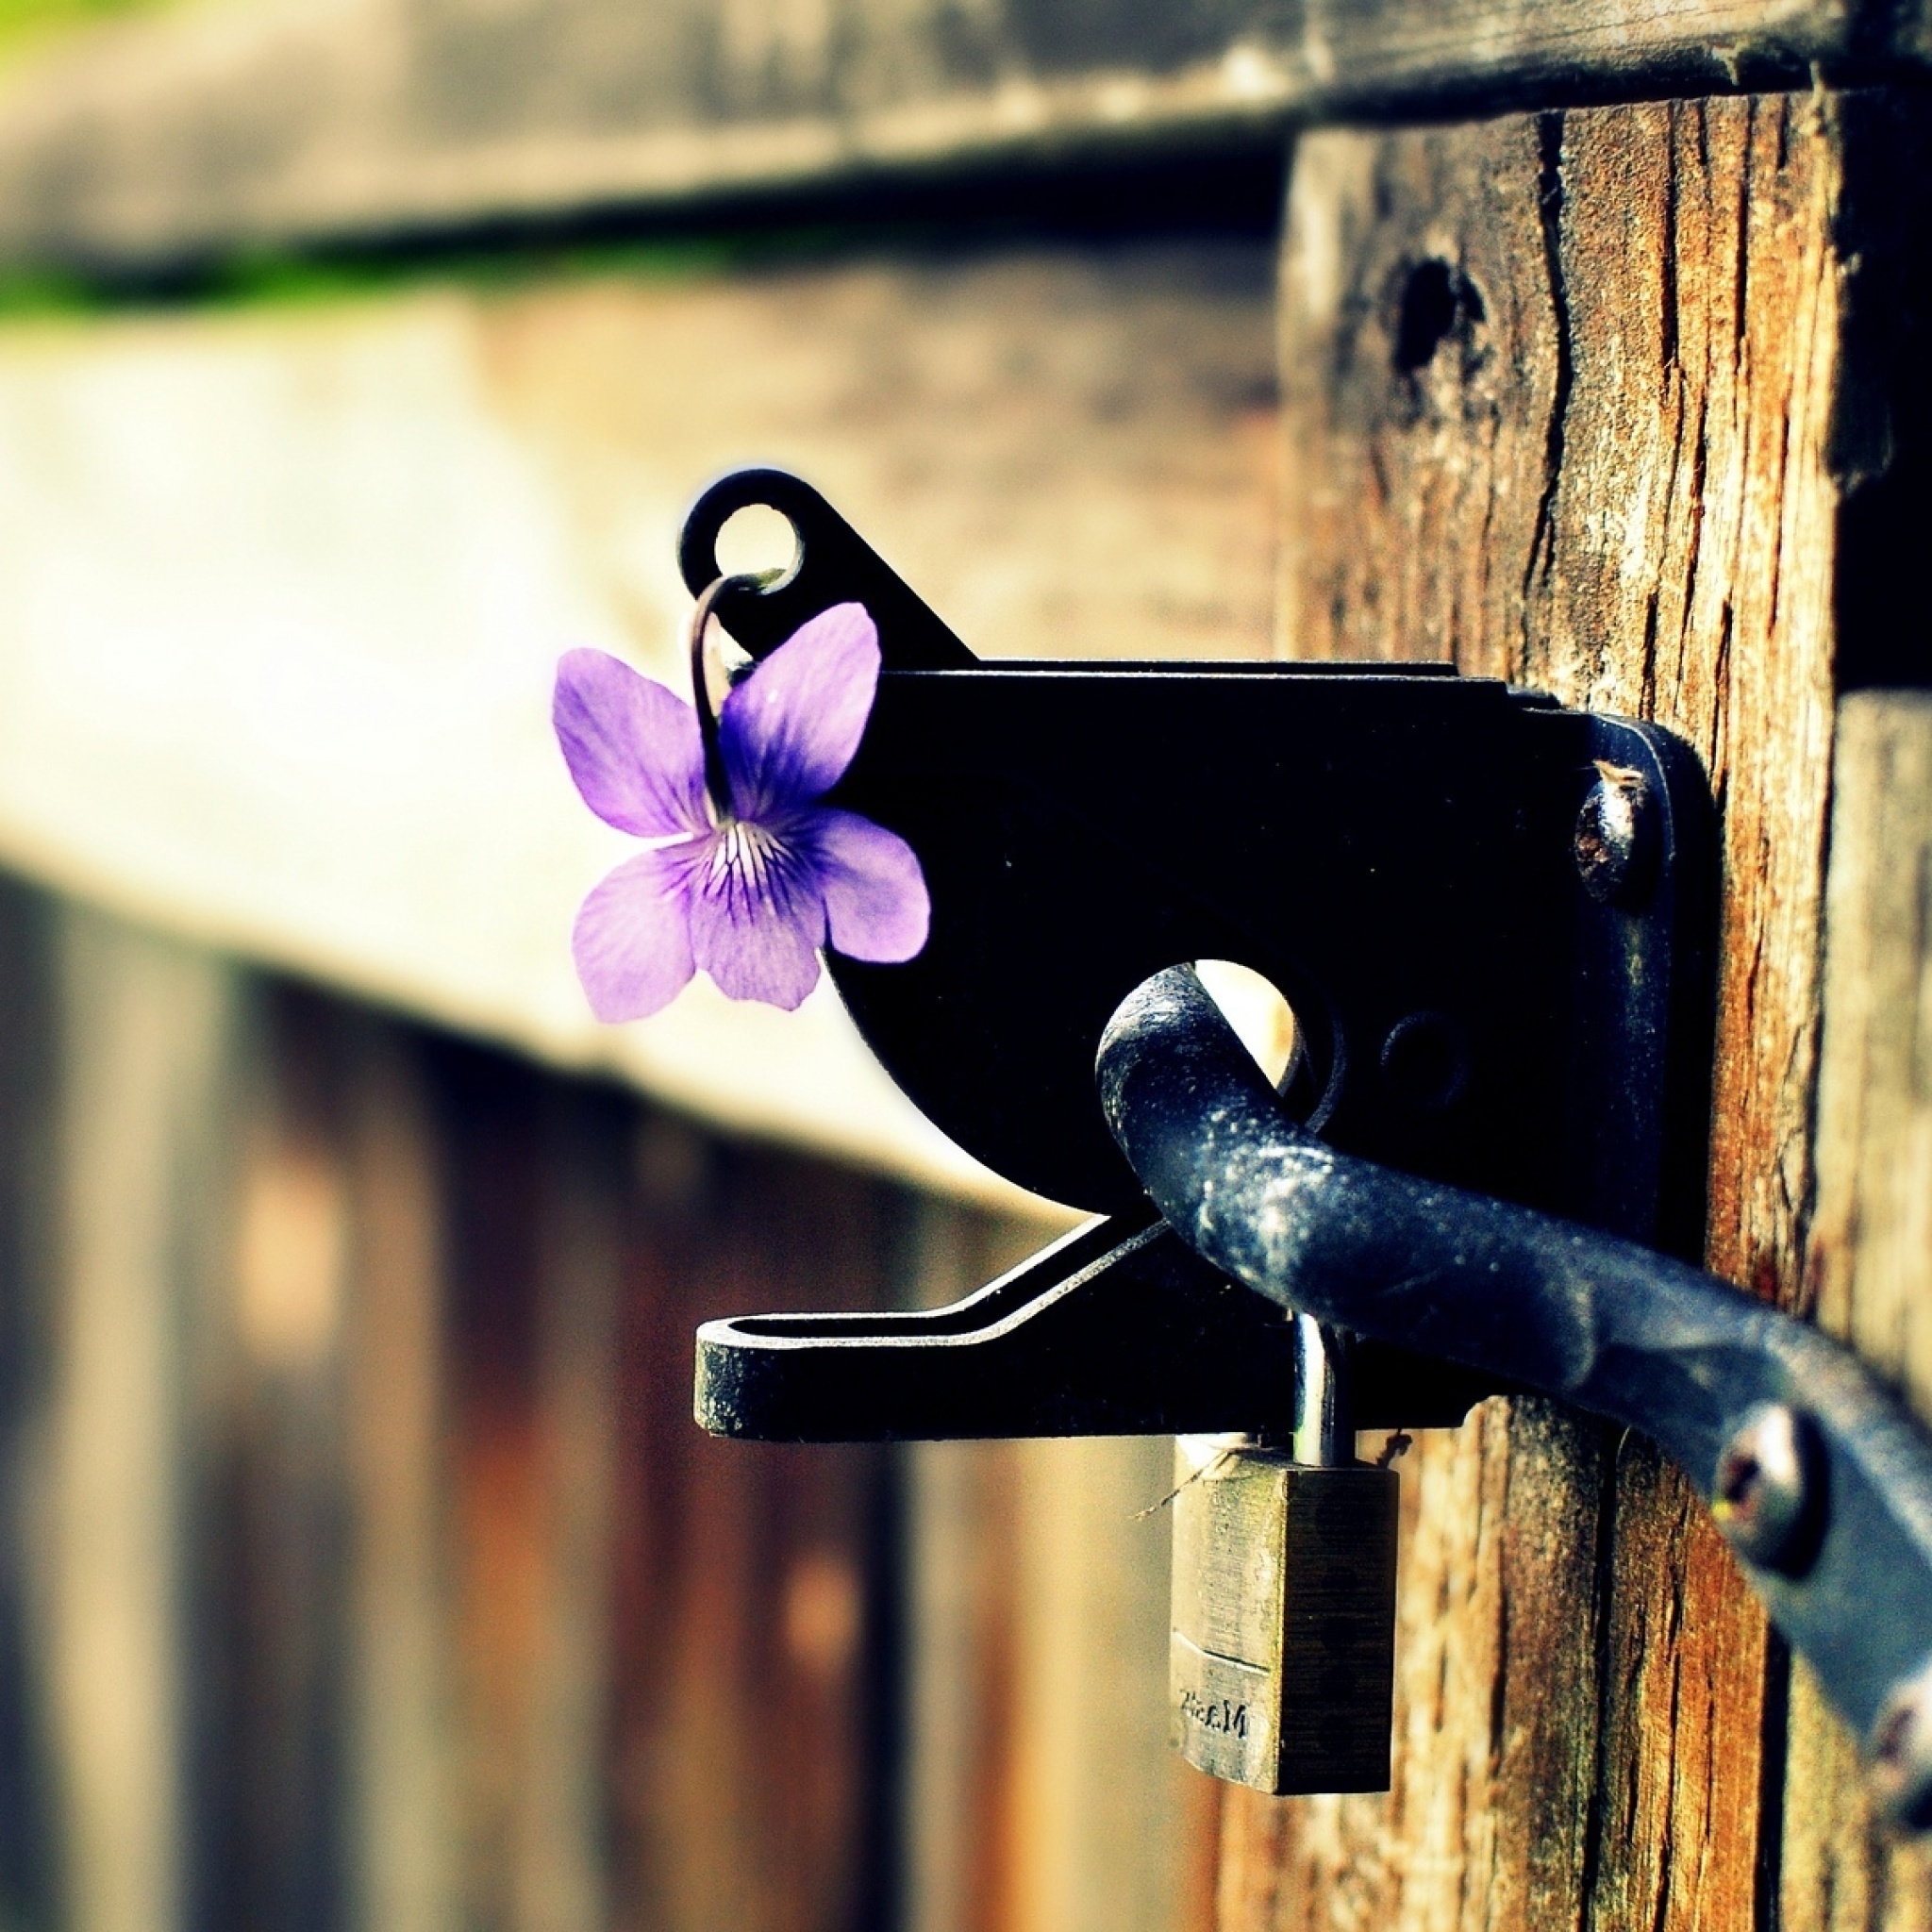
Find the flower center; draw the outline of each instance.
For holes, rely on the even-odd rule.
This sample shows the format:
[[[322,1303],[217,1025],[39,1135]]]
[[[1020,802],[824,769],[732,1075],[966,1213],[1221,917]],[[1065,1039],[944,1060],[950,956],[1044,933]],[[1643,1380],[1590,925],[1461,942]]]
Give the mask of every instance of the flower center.
[[[764,825],[734,817],[720,820],[712,846],[709,864],[711,889],[730,896],[741,895],[773,903],[780,897],[795,857],[789,844]]]

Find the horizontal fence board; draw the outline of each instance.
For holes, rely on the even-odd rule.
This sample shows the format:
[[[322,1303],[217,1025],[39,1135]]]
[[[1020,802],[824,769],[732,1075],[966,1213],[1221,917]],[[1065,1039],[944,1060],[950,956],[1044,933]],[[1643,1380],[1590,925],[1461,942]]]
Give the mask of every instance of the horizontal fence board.
[[[547,722],[554,662],[567,647],[597,644],[683,689],[675,534],[689,496],[733,461],[776,459],[815,480],[970,641],[989,656],[1266,656],[1269,635],[1273,392],[1268,250],[1231,243],[776,270],[738,280],[591,281],[497,299],[433,292],[368,305],[0,331],[0,863],[131,914],[574,1066],[615,1073],[720,1123],[818,1145],[959,1191],[1015,1198],[919,1118],[866,1054],[827,983],[796,1014],[726,1002],[704,980],[641,1025],[597,1027],[573,977],[567,940],[579,898],[632,843],[595,823],[570,788]]]
[[[0,257],[126,267],[254,243],[296,243],[610,208],[671,208],[722,193],[850,186],[872,177],[1256,132],[1291,119],[1456,101],[1466,107],[1794,84],[1816,68],[1857,75],[1922,64],[1928,53],[1920,7],[1851,0],[1223,0],[1192,7],[1058,6],[1052,0],[845,0],[840,4],[523,0],[480,8],[447,0],[287,0],[113,25],[34,60],[0,100]]]

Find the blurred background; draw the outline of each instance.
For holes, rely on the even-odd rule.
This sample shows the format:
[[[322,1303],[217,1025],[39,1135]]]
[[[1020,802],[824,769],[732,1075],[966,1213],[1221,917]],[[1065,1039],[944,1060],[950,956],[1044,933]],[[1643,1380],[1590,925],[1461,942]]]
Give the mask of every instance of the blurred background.
[[[546,723],[556,657],[588,642],[680,682],[675,537],[684,503],[723,468],[772,460],[808,475],[983,656],[1266,656],[1272,644],[1273,262],[1290,75],[1225,7],[1039,0],[7,0],[0,8],[0,1931],[1184,1932],[1211,1924],[1217,1790],[1164,1751],[1169,1443],[1135,1441],[805,1450],[709,1441],[690,1422],[692,1327],[730,1311],[933,1304],[965,1293],[1070,1224],[943,1143],[890,1089],[824,987],[797,1016],[728,1006],[703,985],[640,1027],[594,1028],[569,967],[570,918],[619,844],[575,799]],[[775,533],[747,520],[731,561],[769,562]]]

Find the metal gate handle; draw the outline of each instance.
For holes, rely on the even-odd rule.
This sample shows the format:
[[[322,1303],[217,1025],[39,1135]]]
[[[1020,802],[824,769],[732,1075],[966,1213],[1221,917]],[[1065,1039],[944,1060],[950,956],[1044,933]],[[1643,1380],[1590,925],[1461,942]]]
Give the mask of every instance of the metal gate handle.
[[[1775,1623],[1863,1742],[1874,1789],[1892,1817],[1917,1827],[1932,1826],[1932,1440],[1851,1353],[1813,1328],[1680,1261],[1543,1213],[1406,1174],[1338,1152],[1294,1122],[1189,967],[1148,979],[1116,1011],[1098,1048],[1097,1072],[1106,1121],[1139,1178],[1173,1228],[1206,1259],[1270,1299],[1332,1325],[1422,1352],[1558,1397],[1647,1435],[1682,1466],[1711,1508]]]

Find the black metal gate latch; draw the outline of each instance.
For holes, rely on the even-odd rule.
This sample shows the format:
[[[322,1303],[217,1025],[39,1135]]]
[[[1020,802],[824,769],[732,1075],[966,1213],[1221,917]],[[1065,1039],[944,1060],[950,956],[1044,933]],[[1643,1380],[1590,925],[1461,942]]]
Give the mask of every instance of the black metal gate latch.
[[[964,1149],[1023,1187],[1102,1216],[954,1307],[918,1313],[740,1316],[698,1331],[696,1417],[715,1433],[791,1441],[1173,1432],[1191,1474],[1176,1501],[1172,1722],[1176,1744],[1204,1768],[1274,1790],[1383,1789],[1389,1765],[1395,1475],[1354,1464],[1354,1429],[1453,1424],[1486,1392],[1539,1391],[1647,1434],[1679,1462],[1710,1506],[1775,1623],[1863,1742],[1874,1785],[1894,1818],[1932,1824],[1932,1440],[1847,1350],[1694,1267],[1707,1099],[1715,842],[1708,784],[1690,751],[1667,732],[1438,667],[979,661],[810,487],[780,472],[748,471],[714,484],[687,518],[680,563],[694,593],[717,578],[716,537],[736,509],[765,504],[791,519],[799,554],[783,580],[720,595],[718,620],[756,657],[834,602],[861,601],[878,625],[884,668],[865,741],[834,798],[900,833],[921,857],[932,898],[931,939],[908,965],[828,964],[859,1030],[903,1090]],[[1278,1090],[1262,1076],[1191,970],[1201,959],[1234,960],[1271,980],[1293,1010],[1297,1051]]]

